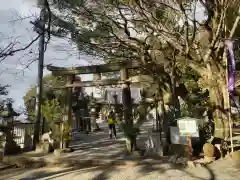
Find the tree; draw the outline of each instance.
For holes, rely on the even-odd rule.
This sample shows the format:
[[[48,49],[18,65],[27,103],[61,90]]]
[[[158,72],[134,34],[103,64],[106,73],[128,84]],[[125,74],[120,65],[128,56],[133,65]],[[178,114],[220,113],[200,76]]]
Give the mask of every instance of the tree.
[[[137,60],[142,62],[144,68],[153,77],[156,82],[161,81],[166,69],[161,67],[165,65],[166,60],[173,64],[173,58],[169,58],[169,54],[164,53],[168,48],[172,49],[177,63],[182,66],[189,67],[195,71],[200,77],[198,83],[203,90],[208,90],[215,123],[215,136],[222,138],[228,137],[229,133],[227,113],[228,109],[228,96],[226,80],[226,54],[224,50],[224,40],[236,37],[239,26],[240,14],[239,2],[237,0],[233,1],[223,0],[219,1],[211,0],[178,0],[174,1],[168,0],[159,1],[155,0],[146,1],[142,0],[102,0],[68,1],[60,0],[55,2],[54,7],[63,12],[68,12],[66,18],[64,13],[57,15],[53,15],[54,21],[53,25],[60,26],[65,32],[69,32],[77,44],[80,51],[89,54],[101,57],[107,60]],[[200,6],[205,13],[206,19],[199,21],[196,18],[196,9]]]
[[[2,85],[0,84],[0,98],[1,98],[1,96],[4,96],[8,94],[8,89],[6,89],[10,86],[6,85]],[[4,109],[4,99],[1,99],[0,100],[0,111],[1,113]]]
[[[42,102],[43,100],[41,112],[42,118],[42,129],[43,133],[49,131],[50,127],[53,131],[53,135],[57,138],[56,139],[60,140],[60,134],[59,127],[56,126],[56,121],[61,120],[64,112],[65,98],[65,90],[63,87],[65,84],[65,78],[63,77],[58,77],[50,75],[46,75],[43,79],[43,87]],[[35,114],[36,92],[36,86],[34,86],[25,94],[24,98],[24,102],[29,120],[35,120]]]
[[[3,40],[4,44],[5,45],[1,45],[0,48],[0,62],[2,62],[7,58],[15,55],[20,52],[24,52],[29,51],[26,53],[30,54],[34,53],[33,52],[31,47],[35,45],[35,44],[39,39],[41,35],[42,34],[38,34],[28,42],[27,42],[24,44],[22,44],[22,42],[17,41],[16,38],[12,37],[14,38],[14,41],[9,38],[10,39],[3,37],[5,36],[1,37],[0,38],[2,42]],[[29,16],[31,17],[20,17],[20,19],[15,21],[21,21],[26,19],[34,18],[36,19],[35,22],[32,22],[31,20],[31,24],[33,24],[33,27],[35,31],[38,27],[39,28],[37,23],[35,23],[39,20],[33,16]],[[32,62],[25,66],[28,67]],[[19,14],[18,16],[20,16]]]
[[[49,121],[52,121],[49,123],[54,123],[54,120],[58,120],[62,115],[59,101],[57,99],[53,99],[51,100],[46,100],[43,105],[42,108],[42,113],[45,118]]]
[[[73,40],[77,43],[79,51],[86,54],[96,56],[103,58],[106,62],[113,61],[133,60],[136,59],[142,62],[142,57],[146,56],[145,49],[143,52],[143,44],[139,46],[133,43],[133,45],[129,44],[126,40],[126,32],[124,31],[124,27],[119,26],[117,21],[114,19],[118,16],[111,17],[111,14],[108,18],[103,12],[99,12],[97,5],[103,4],[105,9],[106,8],[106,13],[110,13],[111,6],[115,10],[117,6],[113,2],[112,6],[108,2],[98,1],[100,2],[93,1],[96,3],[96,7],[85,6],[78,1],[79,2],[67,1],[58,1],[58,3],[60,10],[69,10],[70,7],[70,11],[75,8],[71,9],[75,4],[78,8],[80,7],[80,11],[84,10],[88,13],[86,17],[80,17],[82,18],[86,18],[84,23],[85,26],[81,26],[74,18],[67,22],[56,16],[52,15],[55,23],[53,25],[59,26],[63,29],[63,32],[70,31]],[[154,79],[156,83],[165,84],[170,81],[169,75],[164,71],[162,64],[158,65],[156,63],[143,60],[143,63],[146,68],[143,68],[141,72],[143,74],[150,74]],[[162,91],[163,86],[159,86],[158,91]],[[123,35],[123,39],[118,37]],[[117,14],[121,15],[118,10]],[[108,4],[110,5],[108,8],[106,7]],[[98,17],[97,13],[100,13]],[[151,40],[154,37],[150,37]],[[147,58],[151,58],[149,55]],[[118,35],[115,34],[115,30],[116,32]],[[81,8],[84,6],[83,10]],[[74,17],[75,12],[73,12]],[[122,13],[122,17],[124,16]]]
[[[0,100],[0,117],[11,117],[19,115],[19,114],[15,112],[12,106],[13,102],[14,102],[12,98],[7,98],[3,97],[5,98],[1,99]],[[1,97],[2,96],[6,96],[8,93],[8,89],[9,85],[5,85],[5,86],[0,85],[0,99]],[[3,107],[6,106],[7,108],[7,110]]]
[[[6,89],[10,86],[8,85],[2,85],[4,86],[0,85],[0,95],[7,95],[8,94],[8,90]]]
[[[9,91],[8,88],[11,86],[7,85],[1,85],[0,83],[0,98],[1,98],[1,96],[7,97],[5,96],[8,95]],[[14,102],[12,98],[5,98],[1,99],[0,100],[1,108],[0,109],[2,109],[5,103],[9,103],[12,104]]]
[[[44,124],[44,132],[46,132],[51,128],[53,129],[54,135],[59,135],[59,130],[60,129],[56,128],[56,122],[59,120],[61,120],[61,118],[63,115],[63,111],[60,106],[58,99],[53,99],[51,100],[45,100],[42,106],[42,114],[45,119]]]
[[[13,99],[11,98],[5,98],[5,97],[2,99],[0,99],[0,117],[0,118],[4,117],[3,118],[11,117],[19,115],[14,111],[12,107]],[[10,148],[8,146],[10,143],[11,145],[16,144],[13,140],[13,136],[10,130],[8,129],[1,129],[2,132],[6,135],[1,136],[3,135],[0,136],[1,142],[6,142],[4,146],[6,153],[9,150],[6,150],[6,149]],[[0,97],[2,96],[6,96],[8,93],[8,85],[0,85]],[[0,143],[0,148],[4,147],[3,146],[3,143]],[[4,107],[5,104],[7,107],[7,111]],[[13,146],[10,147],[13,148]],[[6,137],[4,138],[4,136]]]
[[[54,133],[58,131],[55,127],[55,120],[63,120],[62,118],[64,113],[66,100],[66,91],[64,87],[66,82],[65,78],[60,76],[46,75],[43,79],[43,96],[42,115],[45,120],[45,125],[44,129],[47,130],[51,128],[55,131]],[[24,101],[29,119],[34,121],[35,117],[35,106],[36,90],[36,86],[34,86],[26,93],[24,97]],[[72,108],[73,112],[77,115],[76,109],[86,109],[85,105],[87,101],[85,98],[81,100],[78,98],[80,91],[74,91],[73,96],[73,106]]]
[[[44,51],[46,51],[48,43],[50,42],[50,35],[52,34],[57,34],[50,30],[51,19],[51,15],[50,15],[48,15],[48,25],[45,29],[44,31],[40,32],[41,28],[42,28],[40,24],[40,18],[33,15],[23,17],[19,14],[14,15],[18,17],[19,18],[12,21],[15,23],[24,21],[28,19],[33,26],[33,31],[38,33],[35,37],[28,41],[24,41],[24,44],[23,42],[18,40],[19,36],[18,38],[15,33],[12,37],[5,37],[4,33],[0,32],[0,35],[4,34],[2,35],[4,36],[0,36],[1,41],[0,50],[0,63],[4,61],[7,58],[15,55],[21,52],[25,52],[23,56],[19,58],[19,62],[20,64],[25,66],[21,71],[21,72],[28,68],[33,63],[39,59],[35,57],[35,53],[32,47],[36,45],[36,43],[40,38],[42,34],[47,34],[46,39],[45,41],[44,39],[44,44],[45,48]],[[36,4],[41,6],[44,2],[44,6],[46,7],[46,13],[50,13],[50,9],[48,4],[48,0],[38,0]],[[31,60],[29,59],[27,64],[23,63],[20,63],[20,59],[22,59],[25,55],[32,58]],[[6,35],[9,36],[9,34]]]
[[[64,106],[65,100],[64,95],[65,97],[65,93],[63,89],[62,88],[63,85],[65,85],[65,79],[62,77],[57,77],[50,75],[46,75],[43,79],[43,102],[47,101],[48,100],[50,101],[54,99],[58,99],[60,107],[63,108]],[[34,86],[26,93],[24,97],[24,101],[27,111],[28,115],[30,120],[34,120],[35,116],[35,106],[36,90],[36,86]],[[59,89],[55,89],[52,87],[59,87]]]

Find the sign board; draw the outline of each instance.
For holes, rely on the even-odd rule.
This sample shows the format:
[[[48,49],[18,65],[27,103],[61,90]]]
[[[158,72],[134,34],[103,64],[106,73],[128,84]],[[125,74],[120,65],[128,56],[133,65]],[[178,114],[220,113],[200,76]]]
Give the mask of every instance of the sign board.
[[[179,130],[181,136],[188,136],[195,137],[199,137],[199,131],[198,127],[200,120],[200,119],[193,118],[187,117],[183,117],[185,118],[177,119],[177,122]]]
[[[181,144],[185,145],[187,142],[187,138],[185,136],[181,136],[179,130],[179,128],[175,126],[170,126],[170,139],[172,144]]]

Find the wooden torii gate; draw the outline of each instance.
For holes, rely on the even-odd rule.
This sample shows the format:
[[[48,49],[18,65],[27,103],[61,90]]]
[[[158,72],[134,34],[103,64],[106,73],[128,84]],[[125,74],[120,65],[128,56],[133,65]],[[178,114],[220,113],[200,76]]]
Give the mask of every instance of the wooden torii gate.
[[[122,84],[123,96],[123,111],[124,119],[129,121],[129,123],[133,124],[132,117],[132,106],[131,99],[130,84],[131,83],[127,82],[128,76],[128,69],[134,69],[141,68],[140,62],[136,61],[128,61],[124,62],[120,62],[97,65],[74,67],[69,68],[52,66],[53,65],[47,65],[47,70],[51,71],[53,75],[58,76],[65,76],[67,80],[65,87],[67,91],[66,103],[65,110],[66,114],[64,119],[66,120],[71,127],[72,125],[72,88],[77,87],[82,87],[103,86],[114,85],[118,84]],[[101,79],[101,73],[113,72],[117,72],[120,71],[120,79]],[[80,75],[83,74],[93,74],[93,81],[83,81],[75,80],[76,75]]]

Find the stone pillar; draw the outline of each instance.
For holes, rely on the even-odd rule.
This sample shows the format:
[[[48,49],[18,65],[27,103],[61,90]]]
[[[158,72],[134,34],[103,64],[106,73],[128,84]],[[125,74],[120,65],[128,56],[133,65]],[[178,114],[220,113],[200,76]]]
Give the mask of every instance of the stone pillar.
[[[21,152],[20,146],[18,146],[14,140],[13,136],[11,132],[11,129],[8,129],[4,132],[6,136],[6,141],[4,149],[4,154],[7,155],[16,154]]]
[[[120,122],[121,124],[122,117],[121,119],[119,105],[118,98],[117,94],[115,94],[113,95],[114,101],[114,105],[115,115],[115,119],[117,122],[118,124]],[[121,131],[122,130],[120,124],[118,126],[118,131]]]
[[[91,126],[91,130],[93,131],[97,131],[99,128],[96,121],[97,117],[97,113],[95,108],[91,108],[90,113]]]
[[[92,95],[92,100],[90,110],[90,114],[91,126],[91,130],[94,131],[98,131],[100,129],[99,126],[96,121],[97,119],[97,107],[96,107],[97,105],[93,96]],[[94,73],[93,76],[93,81],[100,81],[101,79],[101,73]]]
[[[136,150],[137,150],[136,136],[137,134],[136,130],[134,126],[132,114],[132,100],[131,96],[130,83],[126,81],[127,79],[127,68],[126,70],[125,68],[120,71],[121,80],[125,82],[123,83],[122,88],[122,98],[123,110],[124,124],[125,124],[127,128],[123,130],[125,131],[124,133],[126,137],[126,145],[128,152],[132,152]]]
[[[77,123],[77,128],[79,131],[81,126],[80,125],[81,117],[78,109],[77,114],[77,119],[76,117]]]
[[[122,81],[126,81],[128,77],[127,78],[128,75],[127,70],[128,69],[124,68],[120,70],[120,77]]]
[[[130,84],[127,82],[126,82],[128,74],[127,76],[127,69],[123,68],[125,69],[121,69],[120,73],[120,77],[123,82],[124,80],[124,84],[122,86],[122,96],[123,112],[124,121],[127,125],[128,124],[131,126],[133,124],[132,113],[132,102],[131,95]]]
[[[66,95],[65,110],[64,125],[65,127],[62,127],[62,131],[66,130],[64,131],[66,132],[62,132],[63,136],[67,136],[68,137],[63,137],[63,139],[61,140],[65,141],[60,144],[63,144],[63,147],[68,147],[70,141],[69,136],[69,129],[70,131],[73,125],[72,112],[72,88],[70,87],[67,88],[66,89]],[[76,75],[68,75],[66,81],[66,85],[69,85],[73,83],[75,76]],[[66,127],[67,125],[69,127]]]
[[[67,116],[66,122],[67,120],[70,127],[72,126],[72,88],[70,87],[71,88],[67,88],[66,91],[66,101],[65,108],[65,112]],[[67,75],[67,80],[66,85],[69,85],[73,83],[74,79],[74,75],[69,75],[68,77]]]
[[[98,114],[97,109],[97,105],[98,107],[96,100],[97,99],[94,99],[93,95],[92,95],[89,106],[89,111],[91,126],[91,131],[96,131],[100,130],[100,129],[96,121],[97,119],[97,112]]]
[[[119,110],[118,106],[119,102],[118,101],[118,97],[115,93],[113,96],[114,100],[114,107],[115,115],[116,117],[118,113],[119,115]],[[120,120],[119,118],[118,120]]]
[[[85,120],[86,119],[84,119],[86,115],[85,116],[84,109],[80,109],[80,120],[79,118],[80,122],[80,126],[79,124],[80,128],[81,131],[86,131],[85,122],[84,124]]]

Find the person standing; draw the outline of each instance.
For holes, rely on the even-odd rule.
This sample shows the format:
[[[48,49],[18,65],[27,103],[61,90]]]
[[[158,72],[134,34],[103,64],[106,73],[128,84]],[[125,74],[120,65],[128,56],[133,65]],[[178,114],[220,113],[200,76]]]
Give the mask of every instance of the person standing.
[[[107,121],[108,119],[109,134],[109,138],[111,138],[112,140],[113,134],[116,139],[116,130],[115,123],[115,119],[113,111],[110,111],[109,116],[108,114],[108,118]]]

